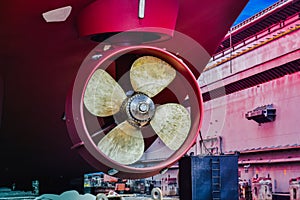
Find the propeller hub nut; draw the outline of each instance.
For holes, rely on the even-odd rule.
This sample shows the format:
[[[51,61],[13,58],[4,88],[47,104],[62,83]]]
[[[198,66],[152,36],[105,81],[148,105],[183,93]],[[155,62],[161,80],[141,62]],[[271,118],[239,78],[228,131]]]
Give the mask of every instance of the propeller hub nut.
[[[154,103],[151,98],[150,99],[147,95],[140,93],[138,93],[129,98],[129,99],[126,106],[126,112],[128,116],[128,120],[132,125],[140,127],[148,124],[154,115],[155,111],[155,107]]]
[[[149,104],[146,102],[141,102],[139,105],[139,110],[141,113],[145,113],[149,111]]]

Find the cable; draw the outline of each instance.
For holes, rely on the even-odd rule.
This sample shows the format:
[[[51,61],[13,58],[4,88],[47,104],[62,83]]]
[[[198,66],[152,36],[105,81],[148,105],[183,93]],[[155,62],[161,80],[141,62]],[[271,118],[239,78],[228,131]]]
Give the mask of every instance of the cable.
[[[208,153],[208,155],[212,155],[212,152],[207,148],[205,144],[202,136],[202,132],[200,131],[199,133],[200,137],[200,141],[202,141],[202,144],[204,148]]]

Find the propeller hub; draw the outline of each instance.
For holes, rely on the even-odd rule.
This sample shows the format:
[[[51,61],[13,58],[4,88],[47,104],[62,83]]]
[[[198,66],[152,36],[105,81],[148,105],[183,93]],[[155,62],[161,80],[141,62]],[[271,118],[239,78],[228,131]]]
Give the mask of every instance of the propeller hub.
[[[129,99],[126,106],[126,112],[128,116],[128,121],[133,125],[139,127],[147,125],[150,121],[154,115],[155,111],[155,107],[154,103],[151,98],[150,99],[147,95],[140,93],[138,93],[129,98]]]

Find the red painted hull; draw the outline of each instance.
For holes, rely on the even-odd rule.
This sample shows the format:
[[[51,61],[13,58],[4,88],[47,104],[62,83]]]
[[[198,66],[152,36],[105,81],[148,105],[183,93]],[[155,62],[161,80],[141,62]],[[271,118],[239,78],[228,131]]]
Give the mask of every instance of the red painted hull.
[[[1,65],[0,76],[1,86],[0,91],[2,108],[1,113],[2,117],[0,139],[0,155],[1,159],[0,172],[0,179],[7,183],[17,180],[26,179],[30,180],[36,177],[49,176],[76,176],[83,173],[93,171],[94,168],[84,161],[77,151],[71,149],[72,145],[63,116],[65,109],[65,102],[68,92],[73,85],[79,67],[88,54],[97,44],[86,37],[80,37],[78,30],[78,16],[86,6],[93,2],[89,0],[77,1],[73,0],[68,2],[72,7],[71,15],[64,22],[46,23],[40,14],[59,7],[67,6],[65,1],[58,0],[48,1],[29,0],[31,1],[14,0],[1,3],[0,21],[1,27]],[[248,1],[225,0],[219,0],[213,4],[203,0],[196,0],[188,1],[181,0],[174,5],[170,12],[176,12],[171,20],[161,21],[160,19],[165,17],[164,9],[155,11],[155,15],[148,23],[157,22],[157,26],[170,29],[191,38],[204,48],[205,56],[205,61],[199,61],[197,54],[184,43],[180,43],[179,53],[191,63],[202,63],[198,66],[190,65],[195,76],[199,76],[208,60],[208,56],[212,55],[233,22]],[[123,22],[115,20],[114,16],[108,17],[102,32],[121,31],[127,30]],[[174,51],[179,49],[174,42],[167,41],[164,43],[154,45],[158,47],[167,46]],[[116,30],[111,23],[116,23],[121,29]],[[128,14],[136,13],[136,6],[134,10],[129,9]],[[138,28],[134,22],[130,28]],[[147,24],[145,20],[145,25],[140,26],[145,29]],[[123,4],[113,5],[114,6],[122,6]],[[80,34],[87,35],[86,31]],[[125,6],[128,1],[123,1]],[[171,1],[163,1],[167,4]],[[90,26],[86,21],[85,25]],[[162,1],[152,1],[156,3]]]

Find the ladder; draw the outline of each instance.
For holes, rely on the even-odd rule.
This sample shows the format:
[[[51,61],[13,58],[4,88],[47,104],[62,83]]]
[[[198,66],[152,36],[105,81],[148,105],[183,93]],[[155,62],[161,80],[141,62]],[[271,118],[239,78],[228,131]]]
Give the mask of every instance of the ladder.
[[[217,159],[212,159],[211,162],[211,166],[212,182],[211,181],[212,187],[212,200],[221,200],[221,185],[220,168],[220,162],[219,158]]]

